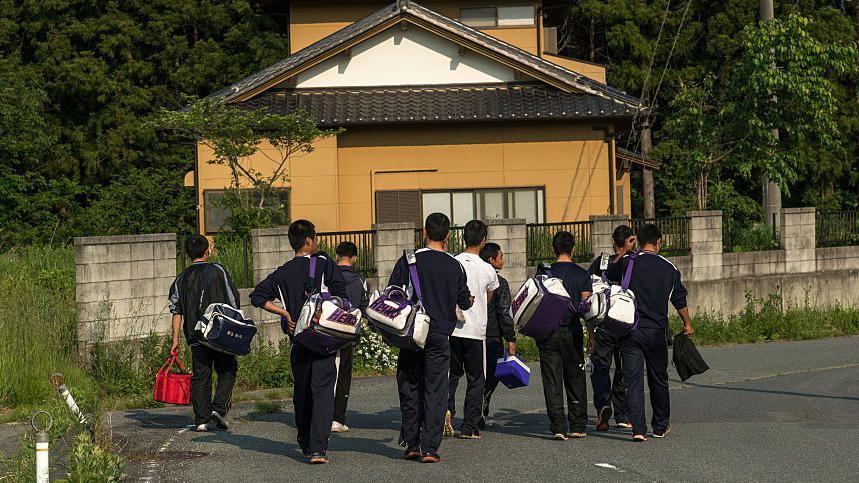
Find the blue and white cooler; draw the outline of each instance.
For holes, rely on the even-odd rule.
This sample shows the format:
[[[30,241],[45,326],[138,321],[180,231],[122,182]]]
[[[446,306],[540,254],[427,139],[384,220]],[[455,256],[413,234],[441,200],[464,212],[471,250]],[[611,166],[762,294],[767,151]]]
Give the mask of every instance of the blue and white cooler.
[[[514,355],[503,357],[498,359],[495,371],[495,377],[503,384],[510,389],[528,386],[531,372],[529,367],[518,357]]]

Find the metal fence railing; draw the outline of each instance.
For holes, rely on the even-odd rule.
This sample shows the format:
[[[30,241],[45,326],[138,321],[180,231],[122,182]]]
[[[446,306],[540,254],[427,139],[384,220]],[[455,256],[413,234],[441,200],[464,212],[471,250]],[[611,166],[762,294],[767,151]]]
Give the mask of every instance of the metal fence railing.
[[[464,232],[464,227],[458,226],[452,226],[450,229],[450,234],[447,246],[447,252],[453,255],[463,252],[465,248],[465,244],[463,236]],[[419,228],[415,230],[415,249],[423,248],[426,244],[426,240],[423,236],[422,229]]]
[[[662,233],[661,249],[660,254],[667,256],[677,256],[688,255],[691,251],[689,227],[690,223],[690,217],[667,217],[654,219],[642,218],[629,219],[629,222],[632,229],[637,233],[641,227],[647,224],[656,224]]]
[[[591,221],[586,221],[574,222],[544,223],[528,224],[526,230],[526,256],[528,265],[532,266],[544,262],[550,262],[556,259],[552,246],[552,240],[555,234],[560,231],[568,231],[574,236],[575,242],[573,257],[575,261],[582,262],[589,261],[593,256],[593,249],[591,239]]]
[[[333,257],[337,254],[335,252],[338,245],[343,242],[349,241],[355,244],[358,250],[358,258],[356,266],[358,273],[364,277],[370,277],[376,274],[376,266],[374,253],[374,249],[376,233],[374,230],[364,230],[362,231],[325,232],[317,233],[317,242],[319,249],[324,251]]]
[[[839,211],[837,212],[818,212],[816,215],[816,243],[817,247],[827,247],[859,245],[859,212],[855,211]]]

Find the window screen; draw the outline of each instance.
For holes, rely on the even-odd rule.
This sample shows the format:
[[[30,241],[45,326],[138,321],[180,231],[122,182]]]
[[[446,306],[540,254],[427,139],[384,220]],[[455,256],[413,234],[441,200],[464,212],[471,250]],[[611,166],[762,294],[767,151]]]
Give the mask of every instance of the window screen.
[[[534,6],[511,6],[509,7],[498,7],[497,12],[497,26],[534,26],[535,17]]]
[[[460,8],[460,21],[464,24],[473,27],[492,27],[496,26],[497,9],[494,7],[481,7],[477,8]]]

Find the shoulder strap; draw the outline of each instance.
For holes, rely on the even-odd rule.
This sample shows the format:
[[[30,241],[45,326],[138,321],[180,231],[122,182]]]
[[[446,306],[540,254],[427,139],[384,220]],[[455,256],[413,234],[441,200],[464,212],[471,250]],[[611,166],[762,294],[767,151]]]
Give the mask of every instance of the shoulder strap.
[[[629,254],[629,262],[626,270],[621,282],[621,286],[623,290],[628,290],[631,280],[635,260],[638,255],[637,251]]]
[[[422,297],[419,279],[416,267],[416,256],[414,250],[404,250],[404,256],[407,262],[409,269],[410,279],[411,283],[414,288],[415,292],[419,302],[422,302]]]
[[[309,258],[309,268],[308,277],[305,289],[307,296],[315,293],[315,282],[316,270],[318,261],[318,257],[315,255],[311,255]]]

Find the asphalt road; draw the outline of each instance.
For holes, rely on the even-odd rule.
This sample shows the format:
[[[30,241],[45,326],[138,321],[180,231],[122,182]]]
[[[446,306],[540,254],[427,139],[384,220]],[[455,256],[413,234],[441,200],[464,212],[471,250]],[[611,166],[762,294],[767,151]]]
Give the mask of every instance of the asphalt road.
[[[395,382],[392,378],[370,378],[355,381],[348,420],[353,431],[332,437],[329,451],[330,465],[308,466],[297,448],[290,401],[284,401],[282,413],[258,414],[251,403],[237,406],[230,415],[231,431],[202,434],[182,430],[191,415],[187,408],[132,411],[114,414],[115,435],[129,459],[128,476],[131,481],[292,481],[309,478],[325,481],[394,481],[428,479],[440,481],[537,480],[710,480],[855,481],[859,472],[859,337],[824,340],[722,347],[702,350],[712,370],[681,385],[672,372],[672,432],[664,439],[632,444],[629,433],[616,430],[601,434],[591,430],[585,439],[560,442],[550,440],[538,372],[533,373],[531,387],[511,390],[501,387],[492,400],[498,425],[486,431],[482,440],[445,440],[441,448],[442,464],[426,465],[401,460],[402,449],[396,443],[400,423]]]

